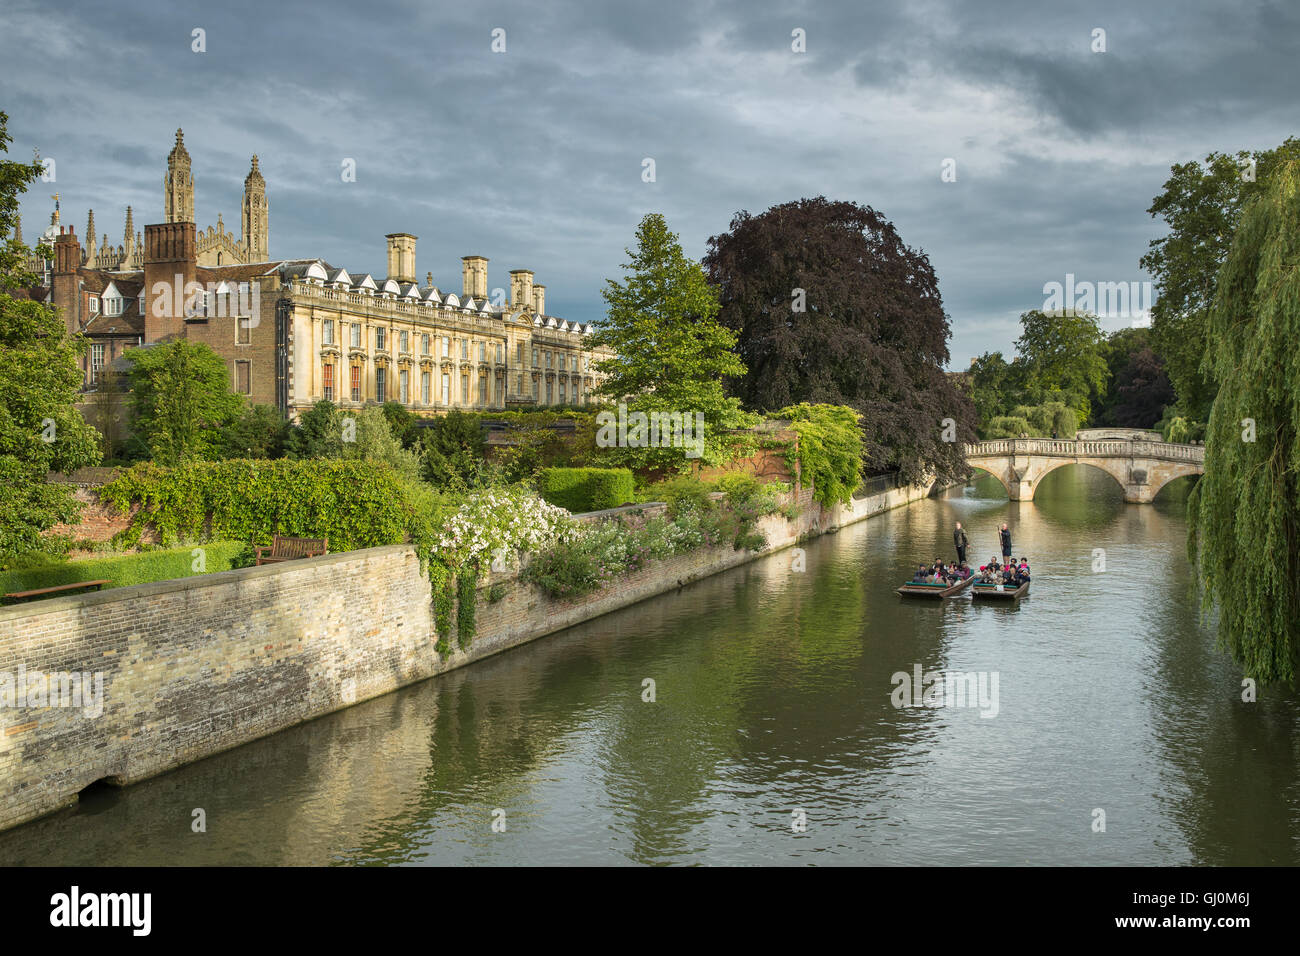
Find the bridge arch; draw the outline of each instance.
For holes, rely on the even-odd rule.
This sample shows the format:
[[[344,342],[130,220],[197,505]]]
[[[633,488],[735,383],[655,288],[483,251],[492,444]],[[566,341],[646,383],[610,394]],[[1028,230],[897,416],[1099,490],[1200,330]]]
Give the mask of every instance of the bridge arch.
[[[1197,480],[1205,473],[1202,466],[1190,464],[1170,467],[1158,482],[1153,484],[1150,494],[1153,500],[1168,484],[1185,477],[1190,477]]]
[[[1033,479],[1033,488],[1035,496],[1039,485],[1046,476],[1065,467],[1076,466],[1102,472],[1114,480],[1122,494],[1126,493],[1129,477],[1127,463],[1118,459],[1103,459],[1084,461],[1077,461],[1069,459],[1048,461]]]
[[[987,466],[983,464],[972,463],[968,463],[973,472],[977,472],[991,477],[999,483],[1007,497],[1011,498],[1011,489],[1006,478],[997,471],[995,466]]]

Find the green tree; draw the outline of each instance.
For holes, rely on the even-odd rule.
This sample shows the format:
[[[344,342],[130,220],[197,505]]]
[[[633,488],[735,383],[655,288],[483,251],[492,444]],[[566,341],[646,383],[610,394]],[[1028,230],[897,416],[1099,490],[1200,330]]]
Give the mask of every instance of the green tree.
[[[222,456],[222,433],[241,413],[244,399],[230,391],[228,372],[224,360],[206,344],[178,340],[130,349],[124,353],[130,367],[132,431],[136,440],[156,463],[172,466],[188,460],[216,460]]]
[[[354,417],[354,426],[344,430],[340,456],[344,459],[355,459],[387,463],[400,477],[413,481],[419,478],[420,460],[416,454],[403,448],[401,443],[393,433],[388,417],[382,407],[368,407],[357,413],[344,413],[343,418]]]
[[[1154,277],[1158,295],[1152,309],[1153,348],[1166,360],[1168,373],[1177,394],[1179,412],[1195,421],[1206,421],[1217,388],[1206,363],[1207,314],[1215,299],[1218,271],[1227,257],[1244,203],[1264,190],[1273,172],[1289,160],[1300,158],[1300,140],[1290,138],[1273,150],[1227,154],[1212,152],[1203,163],[1194,161],[1174,166],[1161,194],[1154,199],[1148,213],[1165,221],[1169,234],[1152,241],[1140,264]]]
[[[1294,681],[1300,648],[1300,414],[1300,162],[1290,161],[1277,170],[1265,191],[1246,205],[1218,280],[1206,330],[1209,372],[1219,387],[1207,427],[1205,473],[1189,499],[1189,548],[1207,596],[1220,607],[1218,637],[1247,675],[1263,682]]]
[[[398,401],[387,401],[381,407],[384,415],[390,427],[393,436],[398,439],[404,449],[413,449],[420,439],[420,429],[416,423],[418,418]]]
[[[70,336],[58,311],[39,302],[9,294],[33,285],[37,278],[23,268],[32,251],[10,236],[18,217],[18,198],[44,169],[38,161],[26,164],[0,159],[0,291],[0,561],[41,547],[41,533],[59,522],[75,521],[79,512],[69,487],[46,482],[49,470],[68,472],[100,461],[97,435],[74,407],[83,378],[77,362],[87,346],[82,336]],[[8,153],[7,114],[0,112],[0,153]],[[48,256],[48,247],[38,250]]]
[[[990,429],[994,419],[1011,415],[1011,409],[1027,403],[1027,367],[1025,361],[1018,356],[1008,363],[1000,352],[985,353],[973,360],[969,373],[972,399],[975,408],[979,436],[986,439],[997,437],[1017,437],[1020,431],[1011,436],[1003,434],[1010,426],[1002,424],[997,435],[991,434]]]
[[[424,429],[421,438],[421,452],[424,478],[435,486],[443,489],[460,490],[476,486],[485,452],[485,438],[479,416],[453,409]]]
[[[282,456],[287,439],[288,427],[284,417],[275,406],[260,404],[248,406],[225,428],[221,438],[221,458],[275,459]]]
[[[1034,310],[1021,314],[1022,335],[1016,340],[1016,348],[1026,367],[1026,381],[1031,390],[1027,396],[1037,405],[1058,400],[1077,411],[1077,424],[1088,419],[1091,408],[1089,394],[1104,394],[1108,369],[1102,354],[1103,336],[1095,316],[1070,310],[1050,313]]]
[[[342,412],[333,402],[322,400],[313,404],[311,408],[300,414],[297,423],[290,427],[286,443],[286,456],[294,459],[303,460],[319,458],[339,458],[342,453]]]
[[[595,368],[607,376],[599,393],[615,402],[626,402],[630,412],[701,414],[705,424],[704,461],[716,461],[723,451],[722,431],[755,421],[741,412],[739,399],[726,397],[722,377],[744,375],[745,367],[733,353],[737,341],[733,333],[718,323],[718,296],[698,264],[685,256],[676,235],[670,232],[662,215],[648,214],[636,230],[636,250],[628,249],[624,281],[607,280],[603,294],[607,307],[607,319],[588,340],[589,347],[608,346],[616,352],[615,358],[597,360]],[[606,463],[675,471],[686,465],[684,448],[608,448]]]

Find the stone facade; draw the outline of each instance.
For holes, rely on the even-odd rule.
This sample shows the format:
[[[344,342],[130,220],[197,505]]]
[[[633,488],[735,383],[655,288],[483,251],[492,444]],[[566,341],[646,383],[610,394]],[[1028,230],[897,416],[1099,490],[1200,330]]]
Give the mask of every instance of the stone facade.
[[[287,563],[117,589],[0,609],[0,685],[18,674],[92,673],[102,675],[102,714],[90,717],[80,707],[0,707],[0,830],[75,803],[81,790],[96,781],[129,784],[508,649],[764,555],[727,548],[706,549],[663,561],[600,592],[576,600],[556,601],[509,575],[481,580],[477,600],[477,634],[470,647],[443,658],[436,653],[429,585],[410,546],[390,546]],[[925,497],[928,487],[898,488],[824,512],[804,490],[797,520],[775,515],[762,519],[773,551],[792,545],[802,538]],[[506,596],[490,602],[489,588],[505,582]]]
[[[486,256],[463,257],[461,293],[440,291],[429,272],[422,286],[416,281],[416,235],[389,233],[386,278],[335,267],[321,258],[268,261],[268,207],[265,182],[256,155],[244,183],[240,238],[226,231],[222,218],[204,231],[194,226],[194,186],[191,160],[179,129],[164,178],[164,221],[135,234],[130,206],[123,246],[97,245],[92,209],[85,246],[73,227],[60,224],[58,205],[41,240],[53,249],[53,258],[30,263],[44,284],[21,293],[59,306],[69,332],[84,334],[92,343],[82,362],[86,390],[95,391],[126,349],[179,337],[208,344],[226,361],[232,388],[254,403],[274,405],[291,418],[325,397],[349,408],[396,399],[417,413],[438,413],[453,408],[496,410],[586,403],[601,379],[592,363],[613,353],[585,347],[592,327],[547,314],[545,291],[529,269],[511,270],[509,287],[489,288]]]

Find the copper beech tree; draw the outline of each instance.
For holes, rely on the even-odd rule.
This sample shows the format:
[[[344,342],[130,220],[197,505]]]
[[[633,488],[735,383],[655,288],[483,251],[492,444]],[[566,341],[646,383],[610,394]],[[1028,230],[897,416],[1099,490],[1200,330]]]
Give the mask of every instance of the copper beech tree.
[[[960,444],[974,439],[974,408],[946,371],[950,328],[934,272],[925,254],[906,245],[890,222],[869,206],[817,197],[778,205],[755,217],[742,210],[733,218],[729,232],[711,238],[703,265],[720,298],[719,321],[737,335],[736,351],[747,372],[728,380],[729,390],[749,409],[771,411],[802,402],[849,405],[862,415],[868,469],[875,471],[898,469],[906,480],[928,474],[953,478],[965,472]]]

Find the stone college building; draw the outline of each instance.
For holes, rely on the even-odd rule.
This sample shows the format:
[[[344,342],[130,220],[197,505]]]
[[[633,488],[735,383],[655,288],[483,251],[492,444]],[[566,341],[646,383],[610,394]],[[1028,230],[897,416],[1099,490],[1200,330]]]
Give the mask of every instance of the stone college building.
[[[226,232],[221,220],[204,232],[196,232],[191,161],[178,129],[164,179],[164,220],[132,236],[132,210],[128,207],[123,245],[95,242],[93,211],[88,216],[88,245],[83,247],[73,228],[61,225],[57,206],[42,240],[53,247],[53,259],[32,263],[46,283],[29,293],[62,309],[69,332],[86,334],[92,344],[84,362],[85,388],[92,393],[124,349],[182,338],[209,345],[227,364],[233,389],[257,404],[270,404],[292,418],[323,398],[348,408],[397,400],[417,414],[457,408],[490,410],[585,403],[600,379],[591,364],[613,353],[583,348],[592,328],[546,314],[545,290],[525,268],[510,271],[509,299],[488,301],[487,257],[464,256],[461,292],[442,292],[427,272],[423,286],[416,281],[416,237],[403,232],[387,235],[387,275],[381,278],[336,267],[319,258],[270,260],[267,189],[255,155],[245,182],[240,238]]]

